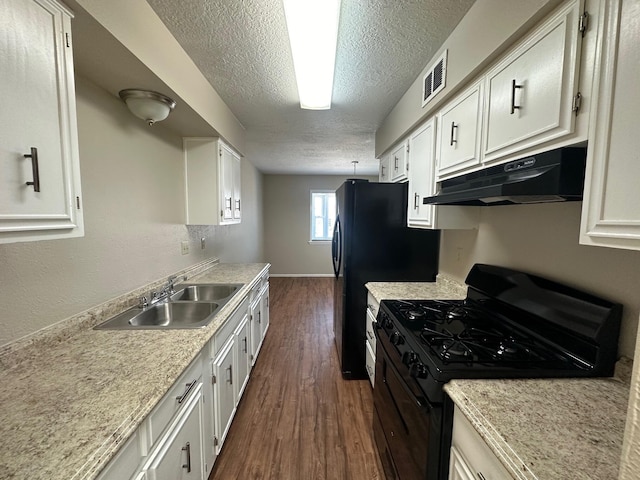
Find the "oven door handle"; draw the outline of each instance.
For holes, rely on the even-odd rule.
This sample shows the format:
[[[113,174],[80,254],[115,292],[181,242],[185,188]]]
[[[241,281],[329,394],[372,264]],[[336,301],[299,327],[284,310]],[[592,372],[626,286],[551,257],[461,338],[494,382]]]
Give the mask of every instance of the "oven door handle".
[[[392,369],[397,378],[403,380],[399,382],[404,390],[410,398],[413,401],[420,407],[424,408],[430,412],[431,406],[426,398],[416,396],[415,394],[406,384],[403,377],[395,366],[390,360],[389,356],[386,351],[383,344],[380,343],[381,339],[378,333],[378,329],[376,329],[375,332],[377,339],[377,345],[381,345],[381,352],[386,358],[388,367]],[[382,382],[387,383],[384,377]]]

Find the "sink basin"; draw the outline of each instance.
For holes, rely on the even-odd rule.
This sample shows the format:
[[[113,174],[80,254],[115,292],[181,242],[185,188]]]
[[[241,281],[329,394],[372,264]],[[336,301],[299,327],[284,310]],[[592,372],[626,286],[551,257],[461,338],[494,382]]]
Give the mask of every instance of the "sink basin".
[[[214,302],[228,298],[231,296],[241,288],[242,284],[194,284],[190,285],[182,285],[176,287],[176,292],[171,297],[171,301],[210,302]]]
[[[146,308],[134,307],[94,327],[96,329],[134,330],[139,329],[178,329],[201,328],[209,324],[219,310],[239,291],[243,284],[184,284],[176,287],[176,292],[172,294],[169,300],[154,304]]]

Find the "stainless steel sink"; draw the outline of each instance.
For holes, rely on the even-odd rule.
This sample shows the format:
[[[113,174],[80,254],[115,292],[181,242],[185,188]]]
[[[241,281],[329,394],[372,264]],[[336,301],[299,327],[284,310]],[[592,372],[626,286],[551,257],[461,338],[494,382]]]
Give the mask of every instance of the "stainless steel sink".
[[[171,295],[171,301],[214,302],[229,298],[242,287],[242,284],[195,284],[191,285],[180,285],[176,287],[177,292]]]
[[[139,329],[187,329],[204,327],[210,323],[220,309],[239,291],[243,284],[184,284],[176,287],[176,291],[167,298],[151,305],[144,307],[134,307],[94,327],[96,329],[134,330]]]

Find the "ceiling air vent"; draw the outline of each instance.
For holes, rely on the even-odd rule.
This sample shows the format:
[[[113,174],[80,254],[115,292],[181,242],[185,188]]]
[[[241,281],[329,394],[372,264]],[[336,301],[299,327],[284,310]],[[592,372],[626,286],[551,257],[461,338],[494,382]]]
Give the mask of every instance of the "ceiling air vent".
[[[423,79],[423,85],[422,108],[445,86],[446,74],[447,50],[445,50],[442,55],[427,71]]]

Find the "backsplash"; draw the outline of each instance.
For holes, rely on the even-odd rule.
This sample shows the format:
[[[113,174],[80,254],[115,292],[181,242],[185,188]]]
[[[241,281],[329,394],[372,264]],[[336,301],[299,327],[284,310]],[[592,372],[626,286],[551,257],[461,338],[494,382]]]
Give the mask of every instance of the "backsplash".
[[[151,290],[157,289],[167,282],[167,276],[98,305],[33,333],[6,345],[0,347],[0,368],[7,369],[19,364],[30,350],[25,347],[35,347],[44,348],[52,342],[61,343],[79,331],[90,328],[115,315],[137,304],[143,295],[148,295]],[[185,276],[189,279],[198,275],[219,262],[219,258],[211,258],[181,270],[172,274],[178,276]]]

